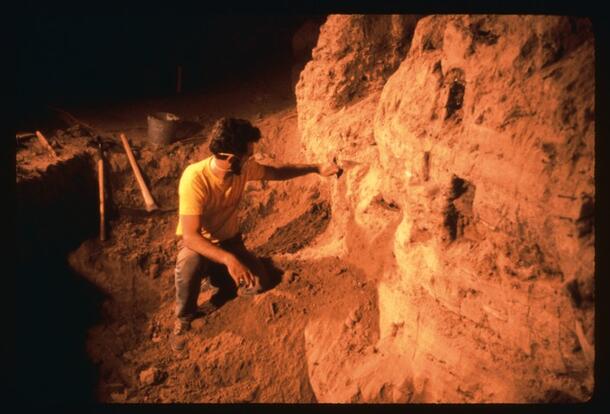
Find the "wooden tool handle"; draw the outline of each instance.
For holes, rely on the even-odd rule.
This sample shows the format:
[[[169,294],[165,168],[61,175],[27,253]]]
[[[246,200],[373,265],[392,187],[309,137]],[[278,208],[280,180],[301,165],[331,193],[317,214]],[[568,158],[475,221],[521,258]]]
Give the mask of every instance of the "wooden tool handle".
[[[104,172],[103,159],[100,157],[98,160],[98,179],[99,195],[100,217],[100,240],[104,241],[106,239],[105,228],[105,211],[104,188]]]
[[[126,136],[122,133],[120,133],[120,137],[131,166],[144,199],[147,211],[153,211],[159,209],[155,202],[150,192],[147,187],[145,182],[142,176]]]
[[[53,148],[49,143],[42,133],[39,131],[35,131],[37,137],[41,143],[56,159],[59,158],[57,154]]]
[[[93,133],[99,135],[99,131],[88,124],[78,119],[74,116],[68,112],[60,108],[49,106],[49,108],[59,113],[60,117],[61,117],[68,123],[75,125],[80,125],[84,127]]]

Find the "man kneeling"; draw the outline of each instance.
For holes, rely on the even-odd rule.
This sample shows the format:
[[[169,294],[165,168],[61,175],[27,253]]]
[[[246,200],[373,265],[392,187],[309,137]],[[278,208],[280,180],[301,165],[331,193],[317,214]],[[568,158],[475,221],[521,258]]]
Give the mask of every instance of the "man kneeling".
[[[179,220],[176,232],[179,250],[175,267],[176,311],[177,319],[173,335],[179,336],[189,329],[192,320],[202,314],[196,305],[202,281],[209,282],[219,288],[219,292],[211,298],[212,305],[218,307],[225,301],[237,295],[248,295],[260,293],[268,282],[268,278],[265,267],[259,259],[247,250],[239,233],[238,208],[247,180],[285,180],[316,172],[323,176],[330,176],[338,173],[340,169],[335,163],[302,165],[290,165],[275,167],[258,164],[251,158],[254,152],[254,145],[260,138],[260,131],[246,120],[222,117],[214,126],[210,135],[210,157],[190,165],[183,172],[179,185]],[[183,349],[184,341],[175,340],[174,349]]]

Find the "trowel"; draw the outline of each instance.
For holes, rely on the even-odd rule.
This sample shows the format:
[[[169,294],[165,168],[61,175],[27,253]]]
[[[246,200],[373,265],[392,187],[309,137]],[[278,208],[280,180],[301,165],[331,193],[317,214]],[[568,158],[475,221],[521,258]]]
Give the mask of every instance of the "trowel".
[[[333,160],[334,163],[339,166],[340,170],[337,174],[337,178],[340,178],[343,173],[345,169],[349,169],[357,166],[362,165],[362,163],[357,161],[342,159],[344,160],[337,161],[336,157],[334,157]]]

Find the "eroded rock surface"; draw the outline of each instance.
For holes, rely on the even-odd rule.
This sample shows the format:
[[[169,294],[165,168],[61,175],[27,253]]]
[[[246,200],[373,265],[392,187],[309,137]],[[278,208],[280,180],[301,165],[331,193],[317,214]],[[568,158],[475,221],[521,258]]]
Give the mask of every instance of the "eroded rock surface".
[[[332,218],[320,254],[341,255],[364,269],[370,279],[377,283],[379,304],[379,341],[376,347],[384,357],[369,355],[356,364],[336,364],[345,357],[340,330],[315,328],[325,321],[312,321],[306,337],[310,379],[318,401],[518,402],[587,400],[592,395],[594,350],[594,132],[595,110],[594,41],[589,20],[556,16],[429,16],[419,19],[409,16],[330,16],[321,29],[319,41],[296,89],[302,145],[311,158],[322,160],[337,156],[345,174],[332,187]],[[387,366],[402,366],[397,372]]]

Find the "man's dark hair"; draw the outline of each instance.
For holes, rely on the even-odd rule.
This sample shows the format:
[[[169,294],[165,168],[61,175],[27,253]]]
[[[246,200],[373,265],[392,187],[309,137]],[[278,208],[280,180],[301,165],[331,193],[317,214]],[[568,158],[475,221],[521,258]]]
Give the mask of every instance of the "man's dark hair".
[[[223,117],[216,121],[210,133],[210,140],[209,149],[214,155],[223,152],[238,155],[243,155],[247,153],[248,147],[248,143],[253,142],[257,142],[261,136],[260,129],[252,125],[248,120]]]

